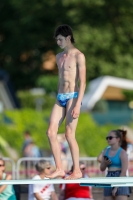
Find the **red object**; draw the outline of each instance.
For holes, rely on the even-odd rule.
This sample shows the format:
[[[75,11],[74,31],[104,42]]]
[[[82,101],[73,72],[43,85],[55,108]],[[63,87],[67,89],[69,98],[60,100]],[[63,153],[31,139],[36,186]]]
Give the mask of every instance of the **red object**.
[[[78,184],[66,184],[65,187],[65,199],[72,198],[70,197],[81,198],[91,198],[90,189],[88,186],[81,186]]]

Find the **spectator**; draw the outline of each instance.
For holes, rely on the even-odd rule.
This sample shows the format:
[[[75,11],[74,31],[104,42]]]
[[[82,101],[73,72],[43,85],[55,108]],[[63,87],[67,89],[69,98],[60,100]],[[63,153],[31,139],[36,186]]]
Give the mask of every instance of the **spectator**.
[[[120,144],[122,148],[126,151],[127,151],[128,157],[130,153],[130,146],[128,144],[128,140],[126,136],[127,135],[127,131],[126,130],[118,129],[119,132],[120,130],[123,140],[122,138],[122,143]],[[101,163],[105,149],[107,149],[111,147],[109,146],[108,146],[98,155],[97,160],[97,161]]]
[[[129,140],[127,138],[127,130],[118,129],[118,131],[120,131],[122,135],[123,140],[122,138],[122,140],[121,147],[126,151],[128,156],[128,161],[130,159],[130,155],[132,150],[132,146],[128,143]],[[98,154],[97,161],[101,163],[105,149],[107,149],[111,147],[110,146],[106,147],[99,155]],[[127,171],[127,177],[129,174],[127,169]]]
[[[92,188],[88,186],[80,186],[80,184],[75,183],[71,183],[69,184],[63,184],[60,186],[61,190],[59,198],[59,200],[82,200],[80,199],[85,200],[92,200],[93,196],[92,198],[92,191],[91,193]],[[79,163],[79,164],[81,172],[82,172],[83,178],[89,178],[87,174],[86,173],[86,167],[84,163],[82,162]],[[69,173],[70,174],[71,174],[73,170],[73,165]]]
[[[29,131],[27,129],[24,133],[24,142],[22,146],[22,153],[24,157],[27,157],[27,153],[26,149],[27,147],[32,141],[31,135]]]
[[[0,200],[16,200],[15,192],[13,186],[14,185],[0,185]],[[11,180],[12,178],[12,176],[5,173],[5,162],[1,157],[0,159],[0,180]]]
[[[41,157],[41,154],[39,149],[32,140],[30,143],[29,141],[29,143],[25,149],[25,153],[26,157]]]
[[[126,176],[126,174],[128,167],[128,157],[126,151],[123,149],[127,146],[125,140],[126,139],[125,135],[122,134],[121,130],[111,130],[106,138],[108,142],[109,146],[109,147],[104,150],[101,163],[100,166],[101,171],[105,171],[107,167],[108,170],[106,178],[107,177],[122,177]],[[130,194],[130,188],[128,187],[114,187],[113,190],[110,186],[109,188],[104,188],[104,200],[111,200],[113,199],[118,200],[122,199],[123,200],[127,200],[127,198]]]
[[[29,194],[28,200],[50,200],[48,199],[52,198],[52,200],[58,200],[57,194],[55,192],[54,186],[51,184],[47,184],[47,182],[45,183],[39,184],[29,185],[29,192],[28,196]],[[50,174],[51,172],[51,166],[49,162],[42,160],[41,160],[35,165],[37,172],[38,170],[38,175],[34,176],[33,179],[36,180],[46,179],[45,176]]]
[[[23,156],[28,158],[31,157],[41,157],[41,154],[39,148],[37,147],[33,141],[33,138],[32,140],[31,135],[29,131],[25,131],[24,135],[25,139],[25,140],[22,147],[22,152]],[[34,165],[36,162],[32,161],[27,159],[24,163],[25,173],[27,179],[29,177],[29,173],[31,176],[31,171],[32,171],[31,169]]]

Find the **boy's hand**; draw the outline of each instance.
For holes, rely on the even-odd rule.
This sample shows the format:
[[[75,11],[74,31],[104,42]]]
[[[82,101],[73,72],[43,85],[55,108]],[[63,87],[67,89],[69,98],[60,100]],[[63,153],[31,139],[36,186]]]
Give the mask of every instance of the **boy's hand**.
[[[80,107],[79,106],[75,106],[72,111],[71,113],[72,117],[76,119],[77,118],[79,117],[80,111]]]

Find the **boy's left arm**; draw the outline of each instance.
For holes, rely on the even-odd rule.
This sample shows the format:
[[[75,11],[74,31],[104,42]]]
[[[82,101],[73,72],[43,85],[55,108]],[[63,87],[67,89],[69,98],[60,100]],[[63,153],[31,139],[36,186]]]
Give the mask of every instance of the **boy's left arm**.
[[[82,101],[83,98],[86,85],[86,64],[85,57],[83,53],[81,53],[77,56],[77,60],[79,75],[79,82],[80,80],[79,92],[76,104],[72,112],[73,119],[74,118],[78,118],[80,113],[80,109]]]

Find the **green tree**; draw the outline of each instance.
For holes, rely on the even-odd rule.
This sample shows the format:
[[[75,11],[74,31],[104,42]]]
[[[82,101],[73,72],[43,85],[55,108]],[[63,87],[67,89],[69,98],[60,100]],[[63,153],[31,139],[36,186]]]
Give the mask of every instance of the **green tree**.
[[[47,70],[42,70],[42,58],[44,53],[51,51],[55,54],[60,51],[53,38],[53,33],[56,26],[66,23],[70,25],[73,29],[77,47],[85,54],[87,62],[87,79],[88,81],[99,76],[106,75],[110,75],[132,79],[133,47],[133,28],[132,24],[133,20],[132,18],[133,14],[133,4],[132,0],[121,1],[119,0],[96,0],[98,1],[90,0],[57,0],[59,1],[51,0],[48,1],[44,0],[28,0],[30,1],[22,0],[5,0],[0,2],[0,11],[1,15],[0,22],[1,26],[0,33],[0,67],[8,71],[17,89],[28,88],[36,86],[37,80],[42,74],[46,76],[52,74],[57,75],[57,68],[55,68],[51,71]]]

